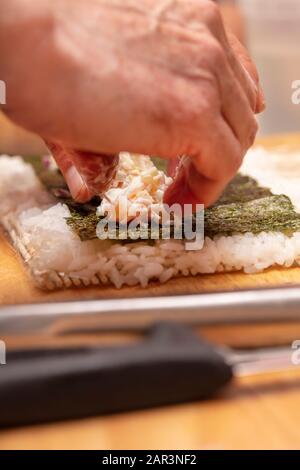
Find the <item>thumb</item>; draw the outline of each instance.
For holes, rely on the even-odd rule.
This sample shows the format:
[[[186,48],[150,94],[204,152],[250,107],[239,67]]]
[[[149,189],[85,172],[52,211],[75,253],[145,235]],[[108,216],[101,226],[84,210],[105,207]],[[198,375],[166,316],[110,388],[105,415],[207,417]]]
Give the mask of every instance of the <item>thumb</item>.
[[[75,201],[83,203],[86,202],[96,195],[101,195],[106,191],[115,175],[118,162],[118,156],[114,156],[102,154],[97,154],[84,151],[79,151],[68,148],[59,143],[46,141],[46,143],[63,175],[70,190],[71,194]]]

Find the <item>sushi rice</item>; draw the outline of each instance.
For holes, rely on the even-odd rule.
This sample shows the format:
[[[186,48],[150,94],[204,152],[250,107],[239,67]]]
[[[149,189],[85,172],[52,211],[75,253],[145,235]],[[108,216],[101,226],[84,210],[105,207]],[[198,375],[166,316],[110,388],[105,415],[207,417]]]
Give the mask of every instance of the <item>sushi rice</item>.
[[[276,265],[286,267],[300,263],[300,231],[289,237],[279,232],[254,234],[250,233],[227,236],[206,237],[203,248],[198,251],[186,251],[184,240],[158,240],[150,244],[144,241],[123,244],[117,241],[99,240],[81,241],[66,223],[66,218],[71,215],[67,206],[56,201],[42,186],[30,165],[24,162],[21,157],[0,156],[0,215],[2,224],[21,254],[35,281],[39,287],[50,289],[77,286],[112,284],[116,287],[140,285],[145,288],[152,279],[163,283],[176,276],[194,276],[200,274],[243,270],[246,273],[255,273]],[[300,212],[300,193],[299,176],[296,169],[300,167],[300,153],[289,155],[281,151],[271,152],[258,147],[249,151],[242,168],[242,173],[254,177],[261,185],[269,187],[274,194],[284,194],[290,197],[298,212]],[[172,180],[155,168],[148,157],[133,157],[128,154],[122,154],[119,172],[119,182],[109,190],[105,205],[114,203],[116,191],[132,201],[132,195],[135,191],[134,203],[152,205],[159,210],[164,190]],[[287,159],[293,163],[291,168],[282,162]]]

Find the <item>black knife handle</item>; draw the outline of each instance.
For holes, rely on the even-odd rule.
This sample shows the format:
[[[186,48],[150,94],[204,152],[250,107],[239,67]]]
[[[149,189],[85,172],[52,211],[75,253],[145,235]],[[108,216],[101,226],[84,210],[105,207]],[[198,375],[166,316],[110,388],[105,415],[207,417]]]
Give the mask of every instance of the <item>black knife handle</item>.
[[[132,345],[104,348],[79,348],[68,350],[48,350],[42,354],[38,351],[7,353],[7,364],[0,367],[0,426],[12,426],[78,418],[96,415],[204,399],[209,398],[215,394],[232,379],[232,369],[215,347],[197,336],[187,327],[173,323],[165,324],[161,323],[152,327],[143,341]]]

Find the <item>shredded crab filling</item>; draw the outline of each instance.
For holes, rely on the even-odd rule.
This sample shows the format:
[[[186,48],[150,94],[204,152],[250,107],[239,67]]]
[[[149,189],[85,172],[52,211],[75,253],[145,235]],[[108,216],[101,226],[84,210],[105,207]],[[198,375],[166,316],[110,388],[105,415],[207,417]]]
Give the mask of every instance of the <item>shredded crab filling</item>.
[[[164,172],[156,168],[156,167],[148,156],[142,156],[132,155],[128,153],[121,153],[116,176],[109,189],[105,194],[100,205],[97,210],[98,216],[107,216],[108,220],[115,220],[122,222],[125,217],[129,221],[138,215],[142,219],[148,220],[150,213],[153,218],[159,219],[164,210],[163,200],[163,196],[166,189],[172,182],[172,178],[168,177]]]

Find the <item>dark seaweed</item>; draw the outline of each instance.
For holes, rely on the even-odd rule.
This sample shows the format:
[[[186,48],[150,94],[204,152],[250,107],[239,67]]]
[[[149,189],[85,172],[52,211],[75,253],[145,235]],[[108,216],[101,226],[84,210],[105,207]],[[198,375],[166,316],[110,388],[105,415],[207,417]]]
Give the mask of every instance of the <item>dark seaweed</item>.
[[[292,203],[286,195],[273,195],[268,188],[260,187],[253,178],[238,174],[229,184],[217,202],[211,207],[205,210],[204,219],[205,235],[211,237],[218,235],[231,235],[235,233],[245,233],[250,232],[256,234],[263,232],[281,232],[289,236],[300,229],[300,214],[296,213]],[[72,216],[66,219],[67,223],[82,241],[97,238],[96,228],[100,218],[95,211],[101,200],[98,196],[86,204],[78,204],[71,198],[62,175],[59,171],[51,171],[44,168],[40,160],[32,157],[28,162],[32,164],[41,181],[50,192],[59,200],[68,205]],[[121,239],[133,237],[128,228],[117,227],[117,239]],[[146,238],[150,228],[140,228],[137,238]],[[162,226],[157,228],[156,238],[162,238],[166,231]],[[171,228],[171,237],[175,234]]]
[[[300,230],[300,214],[296,213],[290,200],[287,196],[281,195],[270,196],[242,203],[233,203],[224,205],[217,205],[205,211],[205,235],[212,237],[219,234],[226,235],[230,235],[234,233],[243,233],[250,232],[256,234],[263,232],[281,232],[290,235],[294,232]]]
[[[158,170],[165,172],[167,171],[167,160],[159,157],[151,157],[151,159],[154,164]]]
[[[258,184],[256,180],[248,176],[240,174],[237,174],[234,178],[228,185],[223,193],[219,199],[214,205],[213,207],[223,205],[235,203],[244,203],[258,199],[268,197],[273,195],[269,188],[261,187]]]

